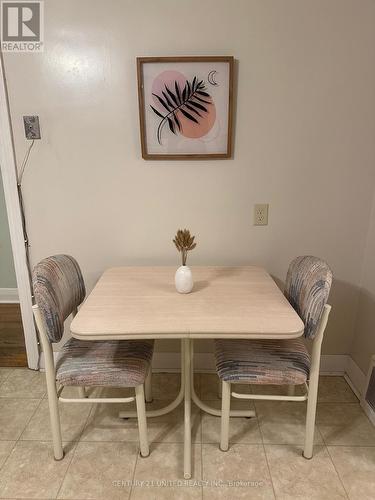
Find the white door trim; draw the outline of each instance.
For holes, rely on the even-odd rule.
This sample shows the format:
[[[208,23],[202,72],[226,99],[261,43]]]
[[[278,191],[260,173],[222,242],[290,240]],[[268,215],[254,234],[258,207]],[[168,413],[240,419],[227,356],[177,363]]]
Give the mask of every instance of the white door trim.
[[[39,352],[37,338],[32,311],[32,303],[28,273],[26,262],[26,255],[23,235],[21,214],[20,210],[17,187],[17,183],[16,164],[8,98],[4,68],[4,64],[2,54],[0,55],[0,163],[5,199],[8,217],[11,242],[22,318],[28,362],[29,369],[38,369],[39,363]]]

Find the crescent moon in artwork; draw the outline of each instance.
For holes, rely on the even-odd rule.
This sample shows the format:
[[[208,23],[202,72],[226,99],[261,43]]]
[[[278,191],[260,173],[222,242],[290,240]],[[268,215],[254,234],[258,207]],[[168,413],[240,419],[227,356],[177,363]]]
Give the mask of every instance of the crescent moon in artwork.
[[[215,76],[218,72],[215,70],[213,70],[208,73],[207,79],[210,84],[214,86],[218,86],[219,84],[216,82],[215,77]]]

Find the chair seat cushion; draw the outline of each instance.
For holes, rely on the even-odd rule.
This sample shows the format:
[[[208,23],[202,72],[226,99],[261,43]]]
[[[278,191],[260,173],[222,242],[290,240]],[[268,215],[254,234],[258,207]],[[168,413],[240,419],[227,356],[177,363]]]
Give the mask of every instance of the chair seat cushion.
[[[101,386],[124,387],[134,387],[144,383],[152,359],[154,340],[100,341],[83,341],[72,338],[61,348],[61,354],[56,364],[56,381],[65,386]]]
[[[301,339],[275,340],[215,340],[215,358],[217,373],[222,380],[230,382],[246,382],[254,384],[297,385],[305,383],[309,375],[310,365],[310,356]]]

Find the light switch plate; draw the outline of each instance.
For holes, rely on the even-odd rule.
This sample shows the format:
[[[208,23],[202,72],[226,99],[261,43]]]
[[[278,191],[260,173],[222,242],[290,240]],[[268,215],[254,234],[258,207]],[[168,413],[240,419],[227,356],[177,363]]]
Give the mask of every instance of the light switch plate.
[[[267,204],[255,204],[254,207],[254,225],[260,226],[267,225],[268,225],[268,217],[269,205]]]
[[[33,140],[37,139],[41,139],[39,121],[39,117],[35,115],[36,116],[23,116],[23,117],[25,132],[26,139]]]

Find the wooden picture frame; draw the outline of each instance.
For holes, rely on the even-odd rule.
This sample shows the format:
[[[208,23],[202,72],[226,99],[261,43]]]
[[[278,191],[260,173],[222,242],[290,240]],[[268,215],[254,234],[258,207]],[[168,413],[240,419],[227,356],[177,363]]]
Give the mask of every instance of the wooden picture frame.
[[[187,56],[183,57],[137,57],[138,93],[142,158],[149,160],[227,159],[231,157],[232,153],[233,87],[233,76],[234,58],[230,56]]]

